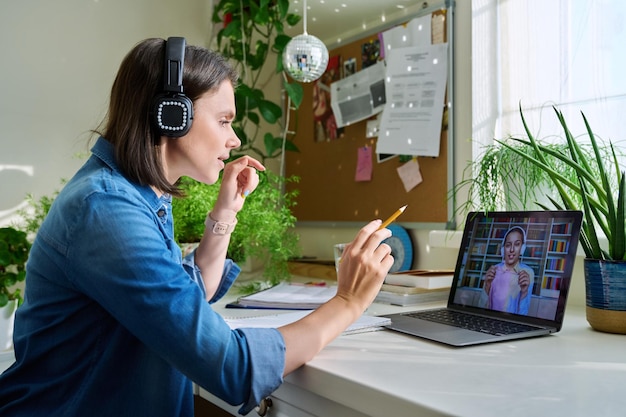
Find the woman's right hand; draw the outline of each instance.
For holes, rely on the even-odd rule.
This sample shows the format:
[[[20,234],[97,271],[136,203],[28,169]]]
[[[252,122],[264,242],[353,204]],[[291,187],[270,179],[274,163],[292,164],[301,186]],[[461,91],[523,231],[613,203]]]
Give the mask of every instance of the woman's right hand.
[[[496,266],[492,265],[487,271],[485,274],[484,281],[484,289],[487,294],[489,294],[491,286],[496,274]]]
[[[363,227],[352,242],[348,244],[343,253],[338,274],[337,295],[300,320],[279,328],[286,345],[284,373],[286,375],[309,360],[343,331],[362,314],[373,301],[393,263],[390,246],[381,242],[392,234],[389,229],[378,230],[381,224],[381,220],[375,220]]]
[[[347,245],[342,255],[338,273],[338,285],[337,296],[350,303],[355,303],[362,313],[374,300],[389,270],[393,264],[394,260],[391,254],[391,247],[381,242],[391,236],[391,231],[385,228],[378,230],[381,223],[380,219],[369,223],[360,230],[353,241]]]

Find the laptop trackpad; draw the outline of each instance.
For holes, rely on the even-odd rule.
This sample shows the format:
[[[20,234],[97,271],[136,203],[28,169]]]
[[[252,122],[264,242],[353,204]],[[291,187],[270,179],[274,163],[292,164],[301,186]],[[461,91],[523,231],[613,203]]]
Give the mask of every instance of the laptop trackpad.
[[[465,329],[411,317],[407,317],[400,315],[394,315],[392,318],[392,324],[385,326],[390,329],[420,337],[456,346],[461,346],[484,342],[495,339],[499,339],[501,337]]]

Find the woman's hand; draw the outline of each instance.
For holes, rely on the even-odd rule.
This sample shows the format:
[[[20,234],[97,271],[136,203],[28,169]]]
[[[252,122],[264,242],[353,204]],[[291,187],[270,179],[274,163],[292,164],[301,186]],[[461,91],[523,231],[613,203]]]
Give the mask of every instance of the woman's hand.
[[[490,289],[496,274],[496,266],[492,265],[487,271],[485,274],[484,279],[484,289],[487,294],[491,293],[490,292]]]
[[[381,224],[380,219],[371,222],[361,229],[353,241],[347,245],[342,255],[338,273],[338,284],[337,297],[356,304],[361,314],[371,304],[378,292],[389,270],[393,264],[394,260],[391,254],[391,248],[381,241],[391,236],[391,231],[386,228],[378,230]]]
[[[378,230],[381,224],[380,220],[370,222],[360,230],[353,241],[347,245],[342,255],[338,275],[337,294],[301,320],[279,328],[285,342],[285,375],[297,368],[309,360],[343,331],[363,313],[375,298],[394,260],[389,246],[380,242],[392,235],[389,229]]]
[[[228,163],[225,167],[223,173],[220,191],[216,202],[212,210],[213,218],[220,221],[229,222],[234,221],[236,215],[242,208],[247,195],[255,190],[258,185],[259,181],[257,170],[265,171],[265,167],[257,160],[249,156],[242,156],[242,157]]]
[[[519,273],[518,276],[518,283],[520,287],[521,290],[520,295],[520,299],[525,297],[527,295],[530,282],[530,277],[527,271],[522,269]]]
[[[257,170],[265,170],[264,166],[257,160],[248,156],[244,156],[227,164],[224,169],[221,186],[216,202],[211,211],[210,216],[212,220],[233,224],[236,220],[236,216],[243,206],[246,191],[251,192],[256,188],[259,182]],[[195,263],[202,272],[202,276],[208,300],[213,296],[220,283],[231,234],[218,235],[206,230],[195,254]]]

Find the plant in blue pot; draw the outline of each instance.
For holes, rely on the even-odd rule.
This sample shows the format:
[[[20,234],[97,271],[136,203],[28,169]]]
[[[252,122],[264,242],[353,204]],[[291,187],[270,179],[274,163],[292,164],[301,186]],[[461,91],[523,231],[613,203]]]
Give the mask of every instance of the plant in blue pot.
[[[536,139],[529,129],[520,105],[520,112],[527,138],[512,138],[514,144],[521,145],[532,152],[520,152],[518,146],[512,146],[503,141],[498,142],[503,146],[508,147],[545,173],[559,194],[559,198],[547,197],[556,209],[582,210],[584,214],[583,226],[581,231],[580,242],[586,256],[584,263],[587,319],[592,328],[601,331],[613,333],[626,334],[626,225],[625,221],[626,193],[625,171],[621,169],[616,151],[612,143],[605,144],[599,143],[585,115],[582,116],[593,152],[590,158],[572,134],[562,113],[556,107],[554,110],[564,132],[567,145],[567,153],[560,152]],[[575,173],[574,180],[564,172],[563,166]]]

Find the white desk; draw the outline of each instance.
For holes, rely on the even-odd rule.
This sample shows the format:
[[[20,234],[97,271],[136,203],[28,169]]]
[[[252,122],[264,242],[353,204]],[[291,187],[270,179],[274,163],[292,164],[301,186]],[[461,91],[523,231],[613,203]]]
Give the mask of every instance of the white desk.
[[[268,416],[386,416],[402,417],[454,415],[459,416],[617,416],[626,413],[626,396],[623,391],[626,380],[626,353],[624,336],[594,332],[586,322],[584,309],[573,305],[567,313],[563,329],[558,334],[532,339],[461,348],[453,348],[407,336],[387,330],[339,337],[310,362],[287,377],[283,385],[272,395],[273,406]],[[235,415],[238,408],[229,406],[205,391],[200,389],[201,396]],[[376,314],[385,314],[395,307],[374,304],[369,310]],[[233,310],[227,310],[225,314],[232,315]]]
[[[387,330],[339,337],[310,362],[287,377],[284,384],[272,395],[274,405],[268,415],[297,417],[302,416],[346,417],[367,416],[402,417],[454,415],[459,416],[551,416],[613,416],[624,415],[626,404],[624,389],[626,382],[626,337],[592,331],[586,321],[583,308],[573,306],[567,310],[564,328],[557,334],[533,339],[462,348],[452,348],[403,335]],[[238,408],[230,406],[201,389],[201,396],[235,415]],[[384,314],[400,308],[375,304],[369,310],[376,314]],[[0,371],[9,366],[13,359],[12,352],[0,355]],[[222,309],[223,314],[230,316],[250,314],[250,310]]]

